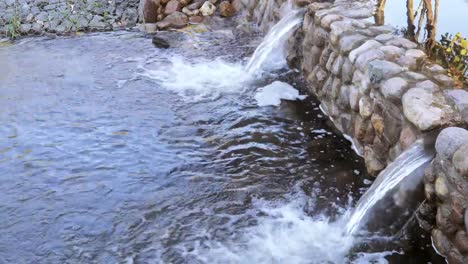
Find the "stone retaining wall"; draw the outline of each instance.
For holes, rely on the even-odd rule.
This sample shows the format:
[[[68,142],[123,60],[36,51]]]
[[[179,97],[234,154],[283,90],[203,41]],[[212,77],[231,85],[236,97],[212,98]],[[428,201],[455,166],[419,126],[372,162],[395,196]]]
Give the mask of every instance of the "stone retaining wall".
[[[8,30],[15,30],[17,34],[40,34],[46,32],[58,34],[62,34],[79,31],[91,31],[110,30],[135,26],[138,20],[138,10],[139,0],[0,0],[0,35],[5,35]]]
[[[441,132],[436,142],[436,147],[437,155],[431,165],[426,171],[424,182],[426,199],[427,203],[423,205],[422,214],[418,220],[426,230],[432,230],[432,237],[434,246],[439,253],[447,258],[449,263],[468,263],[468,211],[466,207],[468,203],[468,133],[465,129],[454,127],[445,129]]]

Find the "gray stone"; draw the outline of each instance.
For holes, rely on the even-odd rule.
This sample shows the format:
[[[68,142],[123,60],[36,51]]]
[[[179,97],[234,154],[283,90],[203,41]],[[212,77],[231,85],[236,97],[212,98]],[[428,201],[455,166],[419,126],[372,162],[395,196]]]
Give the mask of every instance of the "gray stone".
[[[343,16],[334,14],[329,14],[331,15],[327,15],[322,18],[320,24],[321,22],[321,27],[326,29],[330,29],[330,26],[333,22],[344,19],[343,18]]]
[[[454,103],[459,111],[463,111],[467,106],[468,108],[468,92],[464,90],[460,90],[456,89],[458,90],[446,90],[444,93],[447,98],[448,99],[453,103]]]
[[[426,55],[422,50],[416,49],[410,49],[406,51],[405,54],[407,56],[418,58],[418,59],[426,57]]]
[[[166,17],[161,21],[157,23],[159,29],[176,28],[181,28],[185,27],[188,23],[188,17],[184,14],[181,12],[175,12]]]
[[[404,79],[400,77],[394,77],[383,82],[380,87],[380,91],[381,91],[385,98],[394,99],[400,99],[404,92],[405,92],[408,85],[408,82]]]
[[[439,74],[446,74],[447,71],[441,66],[437,64],[431,63],[429,64],[427,64],[423,65],[422,69],[423,73],[425,73],[429,75],[429,76],[433,76]]]
[[[374,40],[368,40],[358,48],[350,52],[349,57],[350,61],[354,64],[358,56],[364,52],[365,52],[372,49],[376,49],[382,46],[383,45]]]
[[[372,83],[377,83],[381,81],[389,78],[403,71],[402,67],[394,63],[382,60],[377,60],[370,62],[368,68],[368,74]]]
[[[337,44],[340,37],[341,36],[346,32],[352,31],[354,28],[354,27],[351,21],[347,20],[345,21],[337,21],[333,22],[330,26],[331,30],[330,35],[330,39],[332,44]]]
[[[440,74],[433,76],[433,79],[439,84],[444,87],[450,87],[454,85],[454,80],[452,78],[445,74]]]
[[[464,144],[454,153],[452,161],[453,165],[462,176],[468,179],[468,144]]]
[[[454,127],[450,127],[444,129],[439,135],[436,141],[435,147],[438,155],[443,159],[447,160],[451,159],[453,154],[463,145],[468,144],[468,131],[462,128]]]
[[[468,234],[468,210],[465,210],[464,221],[465,226],[465,230]]]
[[[375,37],[375,40],[381,42],[385,43],[386,42],[394,39],[395,37],[396,39],[396,35],[387,33],[385,34],[381,34]]]
[[[402,75],[406,78],[408,78],[415,81],[422,81],[427,80],[427,78],[426,76],[416,72],[413,72],[409,71],[411,72],[406,72]]]
[[[385,58],[388,60],[395,60],[401,56],[404,52],[403,49],[393,46],[384,46],[379,49],[385,54]]]
[[[418,66],[417,62],[417,58],[405,55],[401,56],[400,57],[397,63],[406,69],[411,70],[417,70],[417,66]]]
[[[371,49],[360,54],[355,62],[355,66],[362,71],[368,70],[368,66],[371,61],[379,60],[384,58],[384,54],[382,51],[375,49]]]
[[[386,44],[387,45],[395,46],[407,49],[413,49],[417,48],[417,44],[405,38],[401,37],[397,37],[397,38],[387,41]]]
[[[353,85],[352,85],[350,86],[349,87],[349,104],[351,109],[356,112],[359,112],[359,102],[360,98],[359,89],[357,88]]]
[[[355,35],[344,36],[340,39],[339,43],[339,47],[340,47],[342,52],[345,54],[356,48],[362,44],[362,43],[368,38],[364,36],[359,34],[353,34]]]
[[[421,88],[431,92],[435,91],[439,89],[439,86],[437,85],[433,82],[429,80],[428,80],[417,83],[416,86],[417,88]]]
[[[353,66],[349,60],[345,58],[342,67],[341,74],[341,78],[343,82],[343,83],[347,84],[351,83],[353,75],[352,69],[353,71]]]
[[[402,102],[404,113],[407,119],[422,131],[426,131],[440,126],[446,123],[450,118],[453,113],[451,108],[440,94],[434,94],[427,90],[420,88],[413,88],[404,94]]]

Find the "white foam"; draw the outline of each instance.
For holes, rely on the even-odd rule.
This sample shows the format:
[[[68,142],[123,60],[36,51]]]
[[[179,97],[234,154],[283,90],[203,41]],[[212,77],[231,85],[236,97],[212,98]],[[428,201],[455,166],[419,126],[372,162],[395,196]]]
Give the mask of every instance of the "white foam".
[[[255,96],[258,106],[278,106],[281,104],[281,100],[302,100],[307,97],[304,95],[299,95],[299,91],[292,86],[287,83],[276,81],[271,84],[261,88],[259,88]]]
[[[227,62],[221,59],[209,60],[199,59],[195,62],[176,56],[172,56],[165,62],[158,62],[161,64],[151,68],[147,65],[140,65],[141,71],[140,75],[152,79],[165,88],[175,92],[186,99],[196,101],[201,99],[218,97],[222,93],[227,93],[242,92],[246,82],[250,79],[249,75],[245,72],[241,64]]]
[[[305,202],[303,197],[296,197],[292,202],[280,205],[274,205],[255,200],[254,204],[265,216],[258,217],[258,224],[244,230],[235,230],[241,233],[241,237],[228,241],[216,242],[212,240],[201,250],[197,250],[196,256],[204,263],[288,263],[292,264],[319,263],[343,263],[348,252],[355,242],[353,237],[345,234],[343,219],[332,223],[326,216],[312,217],[308,216],[303,210]]]

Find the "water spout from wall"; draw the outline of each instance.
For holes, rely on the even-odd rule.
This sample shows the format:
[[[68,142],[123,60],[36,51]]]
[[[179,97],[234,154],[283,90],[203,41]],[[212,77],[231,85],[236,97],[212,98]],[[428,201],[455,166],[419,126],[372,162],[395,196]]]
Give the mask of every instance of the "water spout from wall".
[[[282,18],[278,23],[273,26],[262,42],[258,47],[249,61],[246,67],[247,72],[252,75],[260,75],[263,71],[280,69],[286,66],[286,61],[284,53],[285,44],[290,34],[302,21],[302,10],[294,8],[292,1],[290,1],[282,8]]]
[[[361,198],[358,202],[347,223],[345,231],[348,234],[353,235],[357,233],[363,225],[365,225],[369,220],[369,215],[375,208],[380,203],[399,185],[410,177],[417,177],[415,181],[419,181],[424,172],[424,168],[430,163],[434,156],[434,149],[428,147],[424,144],[423,140],[419,140],[406,150],[381,172],[373,184]]]

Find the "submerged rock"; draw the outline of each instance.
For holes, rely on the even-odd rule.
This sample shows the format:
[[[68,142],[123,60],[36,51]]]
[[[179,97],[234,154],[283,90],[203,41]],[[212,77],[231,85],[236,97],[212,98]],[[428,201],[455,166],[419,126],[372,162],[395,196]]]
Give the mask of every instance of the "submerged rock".
[[[164,39],[155,35],[155,36],[152,37],[152,42],[155,47],[159,48],[166,49],[170,47],[170,44]]]

